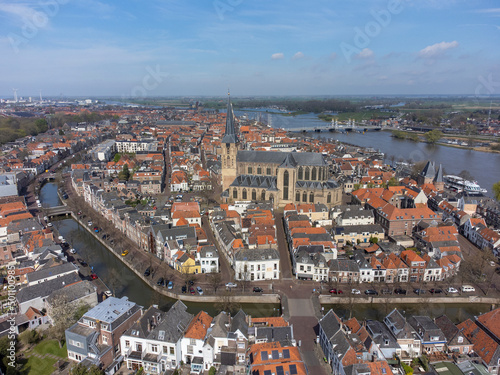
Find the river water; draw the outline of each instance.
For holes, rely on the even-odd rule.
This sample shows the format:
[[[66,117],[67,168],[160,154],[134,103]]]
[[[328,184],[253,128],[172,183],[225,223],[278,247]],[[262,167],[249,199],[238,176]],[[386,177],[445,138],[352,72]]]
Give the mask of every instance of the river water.
[[[395,161],[402,160],[406,161],[410,159],[414,162],[430,160],[443,164],[446,174],[457,174],[466,169],[477,181],[482,187],[488,190],[488,195],[491,196],[492,187],[495,182],[500,181],[500,153],[489,153],[429,144],[397,139],[392,137],[390,132],[384,131],[374,131],[363,134],[355,132],[348,133],[318,132],[310,132],[306,133],[309,137],[337,140],[363,147],[371,147],[385,153],[385,162],[390,163],[391,156],[395,156]],[[271,112],[253,112],[249,110],[243,110],[236,113],[238,115],[246,114],[249,118],[258,118],[276,128],[291,129],[299,127],[313,127],[319,125],[325,125],[324,121],[318,119],[314,113],[295,116],[285,116]]]

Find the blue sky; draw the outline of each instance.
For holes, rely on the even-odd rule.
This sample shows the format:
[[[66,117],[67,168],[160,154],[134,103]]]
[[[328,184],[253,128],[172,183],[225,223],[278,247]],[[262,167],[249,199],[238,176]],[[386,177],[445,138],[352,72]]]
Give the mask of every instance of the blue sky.
[[[18,95],[36,96],[41,88],[43,95],[69,95],[94,96],[223,95],[229,86],[233,95],[361,95],[394,94],[485,94],[500,94],[500,3],[496,0],[309,0],[190,0],[129,0],[113,1],[85,0],[0,0],[0,97],[11,98],[13,88],[18,88]]]

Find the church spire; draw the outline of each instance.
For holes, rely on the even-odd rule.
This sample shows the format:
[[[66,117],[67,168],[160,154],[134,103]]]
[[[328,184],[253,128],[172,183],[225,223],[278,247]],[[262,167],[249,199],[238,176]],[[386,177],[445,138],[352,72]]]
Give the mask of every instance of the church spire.
[[[228,97],[227,112],[226,119],[225,134],[222,140],[222,143],[237,143],[238,139],[236,133],[234,123],[234,114],[232,106],[230,99],[230,93],[228,89]]]

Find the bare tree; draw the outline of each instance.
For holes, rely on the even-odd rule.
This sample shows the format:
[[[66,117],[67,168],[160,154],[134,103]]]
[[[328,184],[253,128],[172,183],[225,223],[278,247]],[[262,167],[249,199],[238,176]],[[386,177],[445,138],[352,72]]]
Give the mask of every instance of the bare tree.
[[[58,341],[61,348],[65,339],[65,330],[72,326],[89,308],[88,305],[81,303],[71,303],[70,298],[62,294],[51,298],[48,313],[53,323],[49,331],[49,335]]]
[[[218,300],[215,305],[216,308],[220,311],[224,311],[228,313],[233,313],[239,310],[241,308],[240,307],[239,303],[235,302],[234,299],[233,294],[228,291],[224,291],[224,293],[223,294],[219,296]]]
[[[217,291],[217,290],[221,283],[222,277],[220,273],[211,273],[209,274],[208,275],[208,280],[210,284],[213,288],[215,294]]]

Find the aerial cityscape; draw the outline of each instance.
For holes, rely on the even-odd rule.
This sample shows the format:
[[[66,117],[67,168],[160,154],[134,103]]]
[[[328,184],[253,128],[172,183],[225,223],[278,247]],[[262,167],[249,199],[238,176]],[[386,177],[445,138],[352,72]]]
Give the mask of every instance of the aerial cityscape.
[[[500,7],[494,1],[406,0],[327,2],[215,0],[211,2],[152,1],[148,3],[50,0],[44,1],[0,2],[0,67],[0,280],[0,375],[90,374],[413,375],[500,374],[500,55],[498,48]]]

